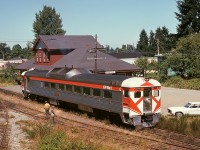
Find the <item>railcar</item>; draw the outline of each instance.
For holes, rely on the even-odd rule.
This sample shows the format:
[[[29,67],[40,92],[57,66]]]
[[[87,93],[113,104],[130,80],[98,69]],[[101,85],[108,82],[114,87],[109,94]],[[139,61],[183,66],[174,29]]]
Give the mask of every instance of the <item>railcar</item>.
[[[34,96],[43,97],[49,100],[52,104],[58,105],[65,102],[76,105],[78,109],[94,113],[94,111],[98,111],[103,113],[116,114],[120,116],[122,122],[128,124],[138,127],[149,127],[153,126],[159,122],[161,110],[161,85],[157,80],[141,77],[131,77],[118,75],[114,75],[94,74],[87,70],[83,69],[53,68],[51,71],[39,70],[36,69],[27,71],[22,73],[23,81],[23,87],[22,91],[25,97]]]

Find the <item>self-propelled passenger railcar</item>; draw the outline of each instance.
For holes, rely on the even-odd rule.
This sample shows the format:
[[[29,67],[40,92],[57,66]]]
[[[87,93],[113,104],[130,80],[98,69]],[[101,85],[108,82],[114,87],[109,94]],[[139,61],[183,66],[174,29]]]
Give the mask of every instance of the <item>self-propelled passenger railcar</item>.
[[[48,98],[49,101],[58,104],[64,102],[75,104],[79,109],[91,112],[98,110],[102,112],[117,114],[121,117],[122,122],[136,126],[150,127],[158,123],[160,116],[161,108],[161,86],[159,82],[155,80],[142,77],[133,77],[114,75],[93,74],[85,69],[74,69],[60,68],[56,68],[50,71],[32,70],[22,73],[23,81],[23,91],[25,98],[31,95]]]

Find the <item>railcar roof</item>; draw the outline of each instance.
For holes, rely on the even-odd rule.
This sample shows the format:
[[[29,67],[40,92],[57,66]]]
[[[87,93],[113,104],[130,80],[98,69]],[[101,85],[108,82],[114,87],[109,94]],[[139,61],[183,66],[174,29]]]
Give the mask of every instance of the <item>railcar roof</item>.
[[[28,71],[24,74],[27,76],[34,76],[38,77],[51,78],[63,80],[68,80],[72,81],[88,83],[99,84],[117,86],[121,86],[121,83],[126,79],[131,77],[119,75],[113,75],[97,74],[93,74],[86,72],[82,70],[79,72],[82,72],[82,74],[78,73],[77,75],[75,74],[74,74],[71,76],[67,76],[67,72],[66,72],[62,70],[58,71],[58,73],[55,73],[55,70],[51,72],[50,72],[46,70],[40,70],[34,69],[36,70]]]

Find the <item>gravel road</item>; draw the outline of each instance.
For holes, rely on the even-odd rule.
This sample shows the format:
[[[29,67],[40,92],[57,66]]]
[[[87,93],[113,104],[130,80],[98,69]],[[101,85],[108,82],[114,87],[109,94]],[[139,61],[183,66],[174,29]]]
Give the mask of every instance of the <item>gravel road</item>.
[[[194,102],[200,101],[200,90],[192,90],[182,89],[172,88],[162,87],[162,97],[161,95],[162,99],[161,104],[162,114],[166,115],[167,113],[167,107],[176,106],[181,106],[185,105],[188,101],[189,102],[195,101]]]

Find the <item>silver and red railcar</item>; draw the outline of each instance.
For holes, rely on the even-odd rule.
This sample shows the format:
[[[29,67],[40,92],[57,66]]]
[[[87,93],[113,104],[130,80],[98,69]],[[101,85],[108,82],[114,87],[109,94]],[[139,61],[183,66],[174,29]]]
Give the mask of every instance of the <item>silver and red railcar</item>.
[[[153,126],[159,122],[161,110],[161,85],[157,80],[140,77],[132,77],[116,75],[112,75],[94,74],[84,69],[75,69],[59,68],[55,68],[50,71],[34,70],[27,71],[22,73],[23,81],[23,92],[25,97],[34,96],[47,98],[51,103],[58,104],[64,102],[75,104],[79,109],[91,112],[98,110],[102,112],[111,113],[119,115],[123,123],[130,124],[136,126],[150,127]]]

